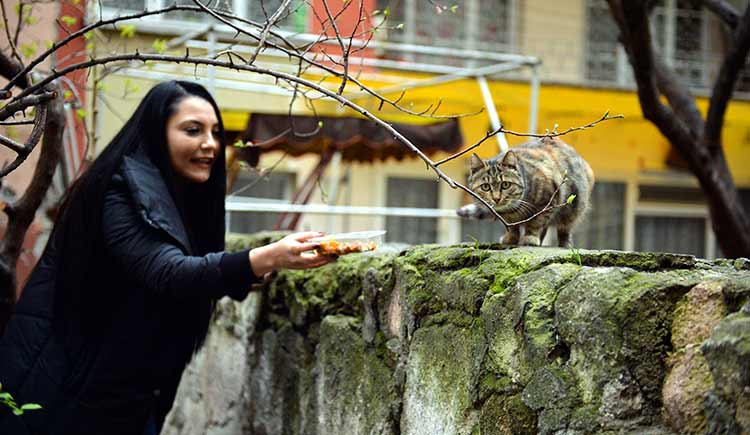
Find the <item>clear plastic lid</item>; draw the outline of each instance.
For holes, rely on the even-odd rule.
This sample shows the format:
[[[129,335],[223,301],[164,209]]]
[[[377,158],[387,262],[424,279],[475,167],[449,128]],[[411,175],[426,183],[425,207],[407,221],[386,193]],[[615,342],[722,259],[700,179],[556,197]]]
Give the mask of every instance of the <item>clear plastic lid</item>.
[[[307,241],[314,243],[333,240],[341,242],[362,241],[380,241],[386,232],[385,230],[371,230],[369,231],[363,231],[343,233],[336,233],[310,239]]]

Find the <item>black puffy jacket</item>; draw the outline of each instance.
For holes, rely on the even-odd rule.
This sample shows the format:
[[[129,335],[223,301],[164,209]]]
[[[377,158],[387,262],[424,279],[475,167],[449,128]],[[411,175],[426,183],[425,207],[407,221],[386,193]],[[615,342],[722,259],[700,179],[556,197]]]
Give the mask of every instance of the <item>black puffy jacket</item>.
[[[60,252],[52,238],[25,287],[0,342],[0,381],[19,403],[39,403],[44,409],[27,412],[20,418],[0,404],[0,434],[126,434],[141,435],[150,415],[161,421],[170,409],[182,371],[192,355],[209,318],[213,301],[225,295],[242,300],[255,280],[246,251],[231,254],[220,252],[195,257],[179,213],[157,168],[142,153],[125,157],[120,169],[112,178],[105,195],[102,219],[101,255],[90,264],[91,277],[82,294],[98,295],[95,312],[76,313],[96,320],[95,332],[55,326],[66,322],[56,322],[56,272],[62,255],[76,255],[71,252]]]

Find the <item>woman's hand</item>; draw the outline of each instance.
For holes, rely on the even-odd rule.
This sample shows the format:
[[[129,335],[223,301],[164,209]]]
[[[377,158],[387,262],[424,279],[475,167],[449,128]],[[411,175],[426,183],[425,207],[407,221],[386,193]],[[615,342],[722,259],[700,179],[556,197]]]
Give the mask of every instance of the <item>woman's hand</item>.
[[[288,235],[277,242],[250,250],[249,255],[252,268],[256,276],[261,277],[267,273],[280,268],[295,269],[305,269],[319,267],[336,260],[336,256],[317,255],[309,251],[313,251],[319,244],[308,242],[311,238],[323,236],[325,234],[317,232],[301,232]]]

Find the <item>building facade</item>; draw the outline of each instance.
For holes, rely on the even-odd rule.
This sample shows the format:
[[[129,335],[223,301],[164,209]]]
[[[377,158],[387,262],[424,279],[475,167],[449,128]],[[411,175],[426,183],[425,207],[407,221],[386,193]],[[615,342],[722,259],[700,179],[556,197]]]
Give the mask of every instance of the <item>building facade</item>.
[[[492,64],[480,58],[465,58],[405,47],[443,47],[465,52],[508,53],[537,57],[542,62],[538,69],[541,84],[535,105],[531,72],[522,68],[487,76],[487,86],[500,121],[508,129],[520,132],[560,129],[584,125],[601,117],[604,112],[626,116],[564,137],[593,167],[597,180],[588,216],[575,237],[576,245],[586,248],[681,252],[709,258],[721,256],[711,228],[706,203],[694,177],[669,165],[670,144],[642,115],[627,58],[617,42],[617,31],[604,0],[466,0],[445,11],[427,0],[370,0],[362,2],[373,27],[388,17],[375,34],[373,48],[361,51],[362,58],[382,60],[361,68],[362,81],[398,97],[398,83],[440,76],[438,67],[479,68]],[[344,163],[329,169],[310,203],[357,207],[394,207],[436,210],[432,217],[347,214],[305,214],[297,228],[334,232],[382,228],[388,230],[388,241],[408,243],[449,243],[497,240],[503,230],[498,223],[461,220],[449,214],[471,198],[441,181],[417,159],[368,163]],[[249,78],[246,73],[180,65],[127,66],[102,78],[91,121],[101,148],[111,138],[148,88],[157,81],[172,77],[194,78],[207,85],[216,96],[229,130],[241,134],[253,114],[291,113],[302,116],[313,114],[301,98],[291,103],[291,94],[269,78]],[[703,113],[724,46],[721,23],[710,13],[685,0],[660,0],[652,13],[652,32],[660,55],[691,88]],[[234,33],[218,24],[207,30],[211,18],[178,11],[167,16],[133,21],[135,35],[100,44],[99,51],[153,46],[192,32],[196,34],[174,50],[219,51]],[[475,113],[459,119],[466,146],[479,141],[492,126],[480,84],[473,76],[409,89],[403,102],[421,108],[442,100],[440,114]],[[270,174],[242,171],[228,200],[274,203],[287,201],[318,160],[314,155],[293,158],[273,153],[261,155],[260,167],[274,167]],[[735,95],[727,110],[723,139],[730,170],[746,204],[750,203],[750,73],[740,78]],[[322,29],[316,17],[326,14],[320,0],[311,3],[293,2],[280,27],[291,35],[318,34]],[[230,211],[229,230],[242,232],[273,228],[276,214]],[[167,0],[101,0],[103,17],[164,6]],[[249,19],[263,21],[282,1],[228,0],[227,5]],[[468,170],[465,157],[445,164],[442,169],[456,181],[465,182]],[[316,112],[333,116],[353,116],[334,103],[316,102]],[[386,107],[377,113],[388,121],[425,122]],[[266,52],[257,61],[281,69],[294,67]],[[484,158],[498,153],[498,142],[488,140],[476,152]],[[356,22],[357,14],[349,13],[338,20],[344,25]],[[524,138],[506,134],[505,140],[512,146],[523,142]],[[364,107],[377,107],[376,103],[362,99]],[[734,2],[739,9],[748,4],[745,0]],[[333,198],[326,187],[335,186]]]

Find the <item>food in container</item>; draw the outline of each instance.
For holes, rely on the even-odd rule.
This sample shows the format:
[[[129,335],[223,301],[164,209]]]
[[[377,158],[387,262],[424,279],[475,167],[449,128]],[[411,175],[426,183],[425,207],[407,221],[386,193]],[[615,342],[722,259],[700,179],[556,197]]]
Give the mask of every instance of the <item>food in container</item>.
[[[345,233],[331,234],[324,236],[311,239],[308,242],[318,243],[319,247],[314,251],[319,255],[346,255],[346,254],[372,251],[376,249],[386,231],[380,230],[373,230],[371,231],[365,231]]]

